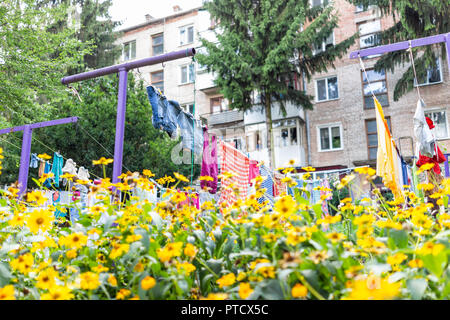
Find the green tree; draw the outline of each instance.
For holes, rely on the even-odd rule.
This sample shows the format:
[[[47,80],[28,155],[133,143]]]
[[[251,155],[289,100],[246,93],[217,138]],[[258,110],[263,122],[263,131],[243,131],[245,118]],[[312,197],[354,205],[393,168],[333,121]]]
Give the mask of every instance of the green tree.
[[[391,16],[394,22],[393,26],[381,32],[380,45],[409,40],[450,32],[450,0],[402,0],[398,1],[382,0],[350,0],[348,2],[368,8],[371,4],[380,8],[382,16]],[[437,53],[434,49],[434,46],[426,46],[413,49],[416,70],[419,81],[427,76],[427,68],[436,68]],[[393,72],[396,67],[404,65],[406,63],[411,64],[409,53],[405,50],[385,54],[381,56],[375,65],[375,69],[379,71],[383,69]],[[394,91],[394,100],[397,101],[400,97],[414,88],[414,76],[412,64],[397,82]],[[445,43],[438,45],[441,49],[441,58],[446,60]]]
[[[253,108],[252,95],[255,91],[260,94],[266,117],[266,123],[268,130],[267,143],[270,154],[271,163],[273,166],[272,125],[271,105],[275,102],[279,104],[281,111],[285,114],[285,102],[290,101],[301,108],[312,109],[311,97],[303,91],[296,90],[288,84],[297,75],[298,79],[304,75],[309,80],[313,74],[324,71],[331,66],[336,58],[341,57],[355,40],[353,36],[318,54],[314,54],[313,47],[322,43],[338,25],[339,18],[334,12],[332,5],[311,7],[309,0],[213,0],[204,5],[214,19],[220,22],[217,34],[218,44],[202,39],[202,44],[207,49],[204,55],[198,55],[198,62],[217,74],[215,82],[230,103],[230,107],[244,111]]]
[[[49,107],[48,119],[54,119],[75,116],[79,117],[78,123],[36,129],[33,134],[36,138],[32,144],[32,152],[52,154],[58,150],[66,160],[70,158],[76,162],[77,167],[82,166],[88,169],[91,174],[91,179],[103,176],[102,167],[92,165],[92,160],[96,160],[101,157],[112,158],[114,153],[118,83],[116,75],[112,75],[85,81],[74,85],[82,101],[75,96],[68,92],[57,100],[53,101]],[[171,158],[172,150],[179,141],[170,139],[165,132],[153,128],[151,121],[152,111],[145,88],[142,81],[137,82],[131,72],[128,79],[127,103],[122,172],[150,169],[155,174],[157,178],[177,172],[190,177],[190,164],[176,165]],[[30,169],[29,186],[35,186],[30,177],[37,178],[38,169]],[[18,167],[13,169],[10,175],[8,169],[4,177],[14,177],[14,182],[17,178]],[[107,176],[111,178],[113,165],[107,166]],[[199,175],[200,167],[195,165],[195,175]],[[5,183],[2,178],[3,174],[0,178],[0,183]]]

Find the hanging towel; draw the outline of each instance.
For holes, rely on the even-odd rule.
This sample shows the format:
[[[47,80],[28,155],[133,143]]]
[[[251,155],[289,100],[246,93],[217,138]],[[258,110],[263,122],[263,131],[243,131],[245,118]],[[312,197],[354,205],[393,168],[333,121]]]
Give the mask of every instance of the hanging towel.
[[[440,174],[441,173],[441,169],[438,163],[442,163],[446,161],[446,159],[441,150],[437,144],[434,144],[434,154],[431,158],[419,152],[419,158],[416,164],[419,167],[427,163],[434,163],[434,167],[432,169],[436,174]],[[433,122],[430,118],[426,117],[427,126],[430,130],[434,128],[434,126]]]
[[[258,175],[259,177],[259,172],[258,161],[254,160],[250,160],[249,165],[249,184],[252,185],[252,183],[251,181],[257,177]]]
[[[393,141],[381,106],[377,99],[373,97],[375,105],[378,142],[377,159],[376,174],[382,178],[384,185],[390,189],[393,193],[395,198],[401,198],[401,190],[398,183],[399,171],[399,166],[394,142]]]
[[[90,175],[87,169],[86,169],[82,166],[81,166],[78,171],[78,173],[77,175],[79,180],[83,180],[85,181],[89,180]]]
[[[247,199],[249,167],[249,158],[247,157],[241,152],[229,144],[221,141],[222,157],[222,172],[230,172],[235,174],[235,176],[221,181],[223,189],[221,195],[219,203],[225,202],[230,205],[234,203],[237,199],[235,194],[228,186],[233,183],[235,187],[239,189],[239,198],[243,200]]]
[[[53,180],[54,182],[54,186],[57,188],[59,188],[60,175],[62,175],[63,162],[63,158],[59,153],[55,152],[54,154],[52,168],[51,172],[54,174]]]
[[[42,177],[43,174],[45,169],[45,161],[42,161],[41,159],[39,166],[38,173],[39,177]]]
[[[417,103],[416,111],[415,112],[413,121],[414,125],[414,131],[415,137],[419,147],[419,152],[424,156],[432,158],[435,153],[434,148],[435,140],[432,133],[429,125],[427,125],[424,113],[425,102],[420,98]]]
[[[280,196],[282,193],[286,192],[287,185],[285,184],[287,183],[283,183],[282,180],[285,176],[283,174],[276,172],[274,172],[274,177],[273,192],[273,196],[276,197]]]
[[[273,178],[271,174],[269,169],[263,165],[260,168],[260,175],[265,179],[261,184],[261,188],[262,188],[266,189],[265,196],[258,199],[258,203],[262,203],[267,200],[268,197],[269,201],[273,203],[273,196],[274,198],[273,191]]]
[[[205,128],[203,132],[203,140],[204,138],[203,147],[203,152],[201,172],[201,176],[208,176],[214,179],[213,181],[209,181],[201,180],[200,185],[202,189],[207,188],[210,193],[214,194],[217,192],[218,174],[217,145],[216,137],[213,135],[211,139],[211,144],[209,144],[209,137],[207,128]]]
[[[31,156],[30,167],[33,168],[37,168],[38,166],[39,158],[37,157],[37,153],[32,153]]]
[[[67,173],[75,175],[77,174],[76,165],[76,164],[70,157],[66,162],[62,170],[63,173]]]

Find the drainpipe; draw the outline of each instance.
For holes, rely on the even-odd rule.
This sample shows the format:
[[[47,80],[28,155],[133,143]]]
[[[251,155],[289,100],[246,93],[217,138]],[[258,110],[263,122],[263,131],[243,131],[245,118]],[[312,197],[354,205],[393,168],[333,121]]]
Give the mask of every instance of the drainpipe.
[[[309,123],[308,110],[304,110],[305,114],[306,135],[307,143],[307,165],[310,166],[311,164],[311,155],[310,132]],[[302,77],[303,89],[305,93],[306,91],[305,75],[302,71]]]

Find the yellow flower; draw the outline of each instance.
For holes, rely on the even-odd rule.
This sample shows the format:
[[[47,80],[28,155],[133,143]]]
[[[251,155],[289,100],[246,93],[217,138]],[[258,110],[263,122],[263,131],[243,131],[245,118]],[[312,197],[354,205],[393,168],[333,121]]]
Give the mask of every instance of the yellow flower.
[[[143,175],[144,175],[150,178],[150,177],[154,177],[155,175],[150,171],[152,170],[146,169],[143,170]]]
[[[297,298],[302,298],[306,297],[308,292],[307,288],[303,285],[299,283],[297,283],[292,289],[291,291],[292,297]]]
[[[109,256],[111,259],[115,259],[123,254],[128,252],[129,248],[129,244],[119,244],[115,243],[114,245],[113,243],[113,248],[111,251]]]
[[[175,178],[183,182],[189,182],[189,180],[184,176],[183,175],[176,172],[174,172],[174,174]]]
[[[342,189],[344,187],[355,178],[355,176],[354,174],[350,174],[348,175],[343,178],[342,178],[340,182],[336,188],[338,189]]]
[[[407,257],[405,254],[401,253],[398,253],[392,256],[388,256],[387,258],[387,262],[392,266],[398,265],[402,263],[403,261],[407,259]]]
[[[251,287],[249,283],[240,283],[239,288],[239,295],[241,299],[246,299],[251,295],[254,290]]]
[[[342,217],[341,215],[337,215],[333,216],[329,215],[322,219],[318,219],[317,221],[317,225],[318,225],[325,224],[323,225],[333,224],[338,222],[341,221]]]
[[[206,298],[202,298],[199,300],[224,300],[228,298],[228,294],[224,293],[209,293],[207,297]]]
[[[215,282],[220,285],[218,286],[221,288],[222,288],[226,286],[229,286],[235,283],[236,279],[234,273],[230,273],[228,274],[223,276]]]
[[[27,253],[23,255],[22,255],[17,258],[12,260],[10,263],[11,268],[15,270],[17,270],[26,275],[30,272],[32,267],[34,263],[34,259],[32,255],[33,254]]]
[[[274,211],[278,212],[283,215],[283,216],[288,217],[296,211],[296,203],[290,195],[288,195],[281,198],[275,203],[274,207]]]
[[[184,263],[177,264],[177,268],[178,270],[182,269],[189,275],[191,273],[196,270],[196,267],[190,263],[186,262],[182,262]]]
[[[25,219],[22,214],[16,213],[15,213],[12,218],[8,222],[9,225],[13,227],[20,227],[24,225]]]
[[[41,177],[37,180],[42,183],[46,181],[46,180],[54,177],[54,173],[50,172],[48,173],[43,173]]]
[[[412,268],[419,268],[423,267],[423,261],[420,259],[413,259],[408,262],[408,265]]]
[[[366,279],[360,279],[350,282],[350,287],[351,291],[349,296],[343,299],[348,300],[385,300],[392,299],[399,295],[401,282],[391,283],[385,278],[381,279],[378,277],[373,275],[369,275]]]
[[[363,167],[361,168],[355,168],[355,170],[354,171],[360,174],[364,174],[369,176],[370,177],[375,175],[377,171],[372,168],[368,167]]]
[[[185,194],[181,192],[178,192],[174,194],[171,198],[172,201],[178,204],[179,203],[186,201],[187,198],[186,198]]]
[[[142,235],[129,235],[128,237],[127,235],[126,242],[128,242],[129,243],[138,241],[139,240],[142,238]]]
[[[434,185],[431,183],[419,183],[417,186],[418,189],[421,190],[429,191],[434,189]]]
[[[47,160],[51,159],[51,156],[45,153],[41,154],[40,155],[39,153],[38,158],[45,160]]]
[[[301,169],[303,169],[305,171],[310,172],[315,171],[315,168],[314,168],[310,166],[306,167],[302,167]]]
[[[416,227],[420,228],[429,229],[432,225],[432,219],[428,216],[426,214],[420,213],[415,213],[412,217],[411,221]]]
[[[100,286],[99,277],[99,275],[95,273],[91,272],[85,272],[81,274],[80,273],[81,284],[80,282],[81,288],[81,289],[86,290],[94,290]]]
[[[39,206],[45,203],[47,200],[40,191],[33,191],[26,194],[27,200],[27,202],[36,202],[36,205]]]
[[[416,172],[416,175],[418,175],[424,171],[426,171],[432,169],[434,167],[435,163],[427,163],[421,166],[420,167]]]
[[[138,272],[143,272],[145,268],[144,264],[139,261],[135,266],[133,269],[133,271]]]
[[[200,176],[199,179],[201,181],[214,181],[214,179],[212,177],[208,176]]]
[[[443,244],[434,244],[433,242],[429,241],[430,242],[426,242],[421,248],[417,250],[418,253],[422,255],[427,255],[431,254],[435,256],[439,254],[445,247]]]
[[[44,210],[40,209],[42,210],[34,210],[30,215],[27,220],[27,225],[30,229],[31,232],[36,233],[40,230],[43,232],[47,231],[47,230],[51,229],[53,221],[54,221],[54,214],[48,210]]]
[[[347,238],[346,237],[344,234],[335,232],[334,232],[327,234],[327,238],[331,240],[333,244],[334,243],[338,242]]]
[[[117,280],[115,276],[111,274],[110,276],[109,274],[108,280],[107,280],[110,285],[114,287],[118,286],[117,285]]]
[[[72,181],[75,176],[76,176],[75,174],[65,173],[59,177],[62,179],[67,179],[71,181]]]
[[[329,256],[327,252],[328,251],[322,250],[324,251],[319,251],[311,252],[309,256],[314,263],[317,264],[324,260],[328,258]]]
[[[102,157],[98,160],[94,160],[92,161],[93,165],[107,165],[113,162],[113,159],[107,159],[104,157]]]
[[[75,233],[68,235],[65,239],[64,244],[68,247],[74,249],[79,249],[87,244],[87,239],[89,238],[85,235],[81,233]]]
[[[72,259],[76,258],[77,254],[77,250],[75,249],[73,249],[66,252],[66,257],[70,259]]]
[[[375,218],[373,215],[369,214],[365,214],[355,218],[353,221],[354,224],[359,226],[362,227],[367,227],[372,225],[375,220]]]
[[[146,276],[146,277],[142,279],[141,284],[142,289],[144,290],[148,290],[152,288],[156,285],[156,281],[153,277],[149,276]]]
[[[67,287],[55,285],[50,288],[49,287],[49,292],[42,295],[41,296],[41,300],[70,300],[74,298],[74,296],[71,292],[71,289]]]
[[[56,285],[55,278],[56,280],[58,274],[57,273],[53,268],[54,267],[50,267],[45,270],[40,272],[39,275],[36,280],[37,280],[36,287],[47,290],[51,288]]]
[[[3,300],[15,300],[15,295],[14,297],[15,290],[13,285],[6,285],[5,287],[1,288],[0,289],[0,301]]]
[[[189,243],[187,243],[185,248],[184,250],[184,254],[189,257],[195,257],[195,256],[197,252],[197,248],[193,245]]]
[[[92,268],[92,272],[93,271],[97,273],[105,272],[109,270],[110,269],[106,267],[101,264],[99,264],[99,265]]]
[[[131,291],[127,289],[120,289],[116,296],[116,299],[119,300],[123,300],[132,293],[131,292]]]

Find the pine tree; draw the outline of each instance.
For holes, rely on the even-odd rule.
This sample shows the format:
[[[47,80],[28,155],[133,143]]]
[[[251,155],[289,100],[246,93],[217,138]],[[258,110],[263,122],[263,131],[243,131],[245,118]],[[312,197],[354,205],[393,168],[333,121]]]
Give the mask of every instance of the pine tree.
[[[270,155],[270,165],[274,166],[274,159],[272,143],[272,116],[270,111],[273,103],[279,104],[282,113],[286,114],[285,106],[288,101],[306,109],[312,109],[312,98],[303,91],[296,90],[288,84],[296,76],[300,79],[303,75],[309,80],[313,74],[324,71],[330,66],[334,67],[333,62],[336,58],[341,57],[355,40],[355,35],[319,54],[313,54],[313,46],[319,44],[329,36],[338,25],[339,18],[334,12],[332,5],[311,7],[310,0],[214,0],[204,4],[205,9],[209,11],[212,18],[219,22],[219,32],[215,31],[218,44],[202,39],[202,44],[207,49],[204,55],[198,55],[199,63],[206,66],[208,70],[217,73],[215,83],[230,102],[230,108],[244,111],[253,108],[252,94],[256,91],[260,94],[265,113],[268,131],[267,144]]]
[[[357,5],[361,5],[367,8],[371,5],[375,5],[379,8],[383,16],[392,16],[394,23],[392,27],[382,31],[380,39],[381,45],[386,44],[410,40],[450,32],[450,0],[398,0],[394,1],[384,0],[349,0],[349,2]],[[434,46],[423,46],[425,47],[413,48],[413,53],[417,75],[419,79],[426,77],[428,68],[436,68],[437,55]],[[375,65],[375,70],[379,71],[383,69],[393,72],[397,66],[400,66],[406,63],[411,64],[409,53],[406,51],[397,51],[382,55]],[[414,75],[412,65],[410,66],[396,83],[394,91],[394,100],[396,101],[403,95],[414,88]],[[446,60],[445,43],[438,45],[441,49],[441,59]]]

